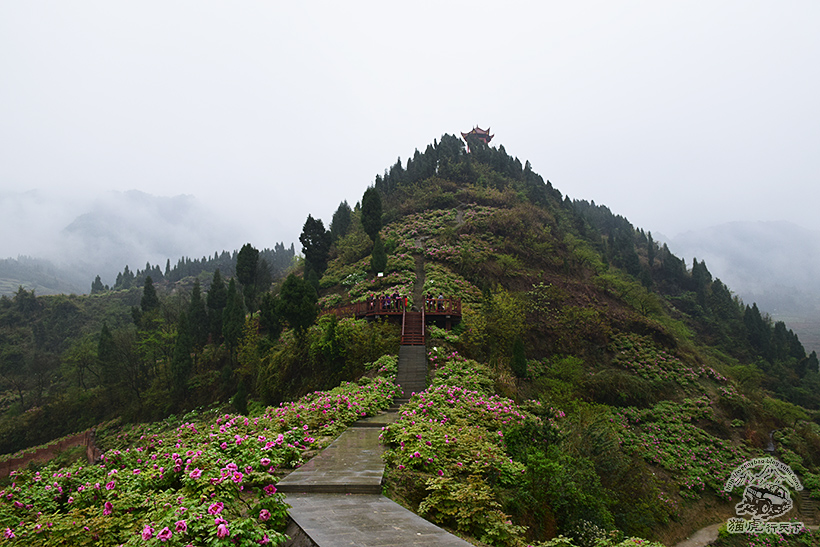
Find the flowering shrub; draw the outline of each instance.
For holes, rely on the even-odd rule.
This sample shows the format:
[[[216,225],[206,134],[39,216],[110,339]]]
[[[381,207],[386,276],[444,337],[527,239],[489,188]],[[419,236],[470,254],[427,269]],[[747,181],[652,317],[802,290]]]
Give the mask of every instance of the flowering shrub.
[[[432,360],[437,368],[433,384],[424,392],[415,395],[402,409],[398,421],[383,430],[382,439],[387,448],[384,457],[389,474],[412,476],[417,484],[422,485],[425,493],[418,509],[419,513],[433,521],[493,544],[520,544],[524,528],[514,524],[501,509],[499,489],[512,487],[520,482],[525,469],[523,464],[510,456],[505,439],[507,434],[528,424],[541,426],[544,422],[510,400],[488,393],[492,382],[487,368],[453,353],[445,356],[433,354]],[[472,390],[456,384],[461,382],[481,385],[482,391]],[[549,417],[546,426],[554,428],[554,417]]]
[[[462,298],[462,302],[473,303],[480,302],[482,297],[481,292],[477,287],[465,279],[442,265],[429,262],[425,264],[425,281],[423,289],[424,294],[433,294],[437,297],[440,293],[447,297],[453,296]]]
[[[698,499],[707,487],[716,494],[723,495],[723,485],[733,469],[749,457],[750,453],[741,446],[733,446],[731,442],[714,437],[692,422],[703,420],[714,420],[708,397],[704,396],[698,399],[685,399],[683,403],[664,401],[650,409],[640,410],[629,408],[621,410],[619,415],[622,428],[621,444],[624,450],[640,456],[650,464],[658,465],[670,472],[677,482],[682,498]]]
[[[389,406],[396,389],[395,383],[379,376],[364,386],[347,383],[329,391],[312,393],[295,402],[268,409],[263,415],[255,417],[213,413],[191,413],[176,425],[169,422],[125,428],[117,435],[105,438],[109,446],[102,464],[91,466],[76,464],[62,469],[51,463],[38,470],[32,469],[13,474],[12,483],[2,491],[0,499],[0,522],[8,542],[24,545],[183,545],[282,544],[286,505],[274,486],[277,471],[300,464],[304,450],[318,446],[317,435],[326,438],[339,432],[345,424]]]
[[[443,234],[446,229],[454,224],[456,219],[456,211],[452,209],[444,209],[415,214],[403,217],[401,223],[392,223],[382,230],[382,239],[394,239],[397,243],[397,252],[414,252],[416,248],[416,238],[437,236]]]
[[[395,355],[385,355],[371,363],[367,363],[364,368],[368,371],[375,371],[377,375],[385,377],[391,381],[395,381],[398,369],[398,357]]]
[[[427,326],[427,332],[430,339],[440,339],[452,344],[455,344],[459,342],[459,336],[451,331],[448,331],[442,328],[436,326],[432,324]]]
[[[493,390],[493,380],[490,369],[485,365],[473,360],[466,359],[454,351],[446,354],[438,348],[434,348],[428,355],[428,360],[435,371],[431,385],[436,386],[444,385],[459,386],[467,390],[475,391],[484,394],[491,394]]]
[[[646,379],[653,380],[673,380],[685,388],[694,388],[699,378],[709,379],[722,383],[726,383],[728,379],[710,367],[687,365],[677,357],[657,347],[649,337],[633,334],[617,334],[612,337],[610,348],[615,352],[613,363],[637,374]]]

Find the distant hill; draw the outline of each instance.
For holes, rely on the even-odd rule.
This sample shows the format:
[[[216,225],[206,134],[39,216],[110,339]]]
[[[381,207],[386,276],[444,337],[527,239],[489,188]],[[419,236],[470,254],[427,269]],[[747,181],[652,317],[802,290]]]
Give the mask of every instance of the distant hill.
[[[820,351],[820,232],[806,229],[792,223],[782,222],[732,222],[700,230],[687,232],[670,239],[669,246],[676,254],[685,258],[690,265],[693,258],[706,262],[710,271],[720,278],[747,303],[756,302],[762,311],[788,324],[800,337],[807,349]]]
[[[67,294],[88,292],[84,276],[65,268],[61,268],[47,260],[21,256],[15,259],[10,258],[0,260],[0,295],[12,295],[21,287],[34,291],[39,295]]]
[[[91,203],[66,202],[62,211],[58,198],[35,192],[0,195],[0,210],[9,211],[9,215],[0,221],[0,227],[18,235],[13,240],[4,243],[4,247],[15,252],[0,263],[0,294],[13,294],[20,285],[35,290],[37,294],[87,293],[97,274],[105,284],[113,285],[117,274],[128,264],[134,271],[147,263],[164,265],[168,259],[174,261],[183,256],[211,256],[217,251],[238,249],[244,243],[239,227],[227,221],[216,212],[208,209],[192,196],[159,197],[136,191],[103,193]],[[17,259],[16,254],[34,258]]]

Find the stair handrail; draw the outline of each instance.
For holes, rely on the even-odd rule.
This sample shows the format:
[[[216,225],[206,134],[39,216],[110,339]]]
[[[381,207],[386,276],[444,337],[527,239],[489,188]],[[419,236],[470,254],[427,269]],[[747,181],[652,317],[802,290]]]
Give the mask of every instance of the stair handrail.
[[[425,306],[422,306],[421,317],[421,339],[422,345],[425,345],[425,332],[426,328],[425,311]]]
[[[406,317],[406,308],[402,313],[402,324],[401,337],[403,343],[405,335]]]

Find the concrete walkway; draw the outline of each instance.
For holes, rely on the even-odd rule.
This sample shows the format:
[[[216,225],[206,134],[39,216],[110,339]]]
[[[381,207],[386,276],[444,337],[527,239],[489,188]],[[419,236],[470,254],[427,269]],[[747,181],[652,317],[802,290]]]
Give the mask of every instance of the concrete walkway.
[[[472,547],[470,544],[434,525],[385,497],[380,495],[306,494],[288,494],[285,501],[293,507],[289,511],[292,518],[318,547],[345,546],[378,547],[420,546],[443,547]]]
[[[469,543],[441,529],[387,498],[381,495],[384,464],[381,458],[384,448],[378,440],[382,428],[396,421],[398,413],[391,411],[357,421],[320,453],[277,483],[277,490],[286,494],[286,501],[291,507],[289,514],[298,529],[290,525],[288,534],[293,538],[286,545],[294,547],[333,547],[342,546],[375,547],[402,546],[470,547]],[[426,386],[426,348],[422,346],[402,346],[400,350],[397,379],[405,392],[394,401],[393,410],[413,392],[423,391]]]
[[[380,427],[357,427],[347,429],[325,449],[306,463],[282,479],[276,486],[278,491],[285,493],[335,493],[380,494],[384,465],[381,456],[384,448],[379,444]]]
[[[345,546],[374,547],[400,546],[469,547],[470,544],[432,524],[380,494],[384,467],[381,457],[384,449],[379,440],[381,428],[396,420],[398,414],[391,412],[361,420],[345,431],[323,451],[281,480],[277,485],[278,491],[285,493],[291,518],[303,533],[292,534],[299,538],[288,545],[328,547]]]

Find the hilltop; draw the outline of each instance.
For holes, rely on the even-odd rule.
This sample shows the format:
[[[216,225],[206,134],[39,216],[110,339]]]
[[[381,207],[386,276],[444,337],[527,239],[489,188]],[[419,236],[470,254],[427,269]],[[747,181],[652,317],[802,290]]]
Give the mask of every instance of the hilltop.
[[[628,534],[673,543],[696,528],[732,516],[734,504],[721,488],[731,469],[775,443],[780,457],[796,470],[813,496],[820,496],[820,378],[816,354],[806,352],[796,334],[738,298],[697,259],[690,268],[648,233],[601,205],[570,199],[503,148],[471,140],[468,152],[461,139],[448,134],[378,176],[354,207],[342,202],[328,226],[309,215],[302,232],[303,260],[271,277],[260,274],[263,254],[248,244],[233,256],[177,265],[178,276],[162,273],[157,266],[119,275],[116,285],[87,297],[37,297],[24,290],[0,301],[0,330],[7,391],[2,425],[8,452],[35,443],[30,431],[57,415],[71,416],[83,427],[103,419],[152,420],[206,404],[230,404],[233,411],[249,416],[272,415],[263,409],[351,379],[370,386],[375,370],[384,371],[399,348],[400,329],[390,322],[336,317],[336,307],[395,292],[408,297],[410,307],[423,308],[423,294],[441,295],[461,302],[461,315],[450,330],[428,325],[430,387],[402,407],[402,420],[385,431],[388,493],[410,508],[464,536],[495,545],[514,545],[566,535],[578,546],[613,545]],[[79,338],[60,341],[48,337],[55,325],[66,333],[94,304],[107,322],[84,321]],[[23,381],[39,362],[51,363],[36,383]],[[200,266],[222,264],[221,273]]]

